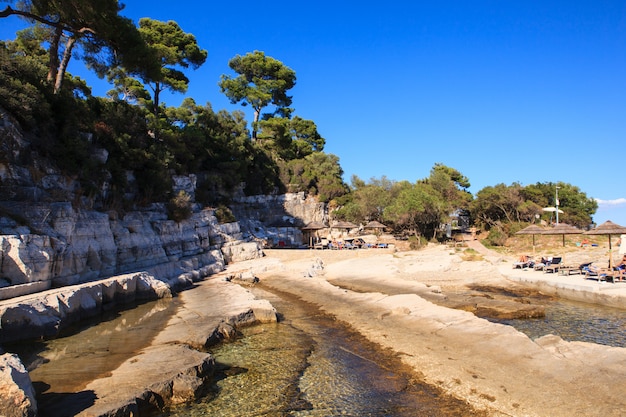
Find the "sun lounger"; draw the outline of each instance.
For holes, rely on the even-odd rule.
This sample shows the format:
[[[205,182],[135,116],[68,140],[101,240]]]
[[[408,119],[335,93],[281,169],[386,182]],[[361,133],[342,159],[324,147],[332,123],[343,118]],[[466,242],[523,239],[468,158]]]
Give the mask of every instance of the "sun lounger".
[[[561,265],[562,258],[560,257],[553,257],[548,263],[543,266],[542,270],[546,273],[554,273],[558,272],[559,268]]]
[[[533,268],[535,264],[534,259],[530,256],[522,255],[524,256],[521,256],[519,261],[513,263],[513,269],[518,269]]]
[[[561,266],[558,270],[559,275],[566,275],[568,276],[574,274],[581,274],[582,272],[581,268],[578,266]]]

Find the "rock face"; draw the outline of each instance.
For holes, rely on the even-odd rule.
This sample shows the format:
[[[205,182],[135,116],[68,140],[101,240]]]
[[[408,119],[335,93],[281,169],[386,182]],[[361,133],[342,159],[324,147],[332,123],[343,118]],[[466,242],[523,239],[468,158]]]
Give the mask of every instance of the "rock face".
[[[147,270],[164,279],[200,270],[199,274],[206,275],[222,270],[225,263],[258,257],[262,254],[258,243],[244,240],[237,223],[220,225],[210,208],[193,213],[189,219],[178,223],[167,219],[165,212],[157,207],[149,211],[131,212],[119,219],[116,214],[74,210],[70,203],[32,204],[13,202],[1,202],[0,206],[14,218],[25,218],[29,226],[21,226],[9,217],[2,217],[0,221],[0,300],[53,288],[82,283],[131,272]],[[219,248],[226,248],[224,257]]]
[[[37,415],[37,406],[35,400],[35,392],[28,373],[17,356],[13,354],[5,354],[0,356],[0,400],[2,416],[7,417],[33,417]]]
[[[63,175],[48,161],[38,155],[16,123],[0,107],[0,344],[21,340],[54,337],[67,325],[97,315],[117,305],[142,300],[167,297],[224,269],[226,264],[263,257],[261,244],[270,240],[296,245],[302,242],[300,227],[313,220],[326,221],[324,205],[305,197],[304,193],[274,196],[238,197],[232,209],[239,222],[219,224],[213,210],[193,204],[191,218],[177,222],[168,219],[166,205],[162,203],[128,212],[103,211],[109,185],[104,181],[90,197],[85,196],[78,179]],[[194,372],[169,376],[165,385],[151,388],[137,397],[136,403],[128,403],[127,414],[158,397],[174,403],[194,396],[200,388],[211,359],[203,353],[185,365]],[[202,336],[207,341],[224,339],[236,325],[276,319],[274,308],[254,302],[244,309],[236,309],[232,320],[220,321],[213,330]],[[29,390],[17,391],[5,383],[0,392],[16,404],[0,408],[1,415],[33,415],[37,412]],[[194,175],[172,177],[172,192],[184,191],[194,202],[197,180]],[[132,203],[137,185],[134,172],[126,172],[129,185],[124,191],[128,201]],[[108,158],[107,150],[94,148],[90,159],[103,166]],[[20,373],[11,371],[7,377],[21,386]],[[19,369],[19,359],[18,363],[1,369]],[[128,370],[131,375],[136,370],[129,364]],[[87,133],[83,139],[92,141]]]
[[[306,196],[304,192],[279,195],[243,196],[237,197],[231,207],[233,212],[237,218],[245,237],[252,237],[263,240],[270,246],[282,246],[278,244],[282,241],[285,246],[300,246],[303,242],[301,227],[313,221],[317,221],[328,224],[328,215],[325,204],[319,202],[315,199]]]

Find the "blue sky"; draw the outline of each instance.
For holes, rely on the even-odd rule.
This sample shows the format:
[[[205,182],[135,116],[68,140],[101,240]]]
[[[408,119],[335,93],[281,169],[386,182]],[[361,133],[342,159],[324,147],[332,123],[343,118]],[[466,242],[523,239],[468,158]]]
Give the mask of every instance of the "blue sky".
[[[234,55],[260,50],[295,70],[298,84],[291,91],[296,115],[313,120],[327,142],[325,150],[338,156],[348,182],[353,174],[367,180],[373,177],[413,181],[426,177],[437,161],[457,169],[470,179],[473,194],[484,187],[501,183],[566,182],[577,186],[589,196],[600,200],[600,207],[593,220],[600,223],[608,219],[626,226],[625,144],[626,130],[626,1],[398,1],[365,3],[353,1],[281,2],[267,3],[242,0],[237,2],[128,0],[123,15],[137,21],[142,17],[176,21],[187,32],[193,33],[209,55],[203,68],[186,72],[192,83],[187,94],[164,97],[168,105],[178,105],[186,95],[192,97],[200,104],[210,103],[215,111],[243,109],[251,121],[250,109],[230,104],[217,87],[221,74],[230,73],[228,62]],[[108,88],[81,68],[80,61],[72,61],[69,71],[86,78],[96,94],[103,95]],[[2,19],[0,39],[12,39],[19,22],[17,18]]]

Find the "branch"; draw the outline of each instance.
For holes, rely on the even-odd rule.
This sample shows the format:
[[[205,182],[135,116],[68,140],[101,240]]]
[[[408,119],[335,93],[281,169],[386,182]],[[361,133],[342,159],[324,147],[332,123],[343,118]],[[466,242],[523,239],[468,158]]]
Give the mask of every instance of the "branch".
[[[0,11],[0,18],[4,18],[12,15],[16,15],[31,19],[43,24],[57,28],[76,34],[80,34],[88,32],[95,35],[95,30],[88,28],[82,28],[77,30],[67,26],[59,22],[52,21],[26,11],[16,10],[8,6],[4,10]]]
[[[12,15],[16,15],[28,18],[50,26],[56,27],[63,26],[56,22],[50,21],[44,18],[25,11],[16,10],[8,6],[2,11],[0,11],[0,18],[4,18]]]

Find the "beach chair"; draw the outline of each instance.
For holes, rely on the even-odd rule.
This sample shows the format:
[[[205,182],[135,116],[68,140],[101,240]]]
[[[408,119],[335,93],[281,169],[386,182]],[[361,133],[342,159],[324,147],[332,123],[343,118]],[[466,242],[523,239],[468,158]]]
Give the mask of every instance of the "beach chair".
[[[313,248],[316,249],[320,249],[322,250],[328,247],[329,243],[327,239],[322,239],[318,242],[314,243]]]
[[[544,267],[543,269],[544,273],[554,273],[558,272],[560,265],[561,267],[562,258],[560,257],[553,257],[549,264],[545,266]]]
[[[513,263],[513,269],[518,269],[533,268],[535,263],[532,256],[522,255],[519,261]]]
[[[603,268],[593,264],[591,264],[585,268],[585,279],[595,279],[599,281],[597,282],[603,281],[607,281],[607,274],[612,271],[607,268]],[[608,280],[614,282],[612,275],[608,275]]]
[[[575,274],[583,274],[586,270],[586,268],[593,262],[586,262],[588,263],[583,263],[577,266],[561,266],[558,271],[559,275],[567,275],[567,276]]]

